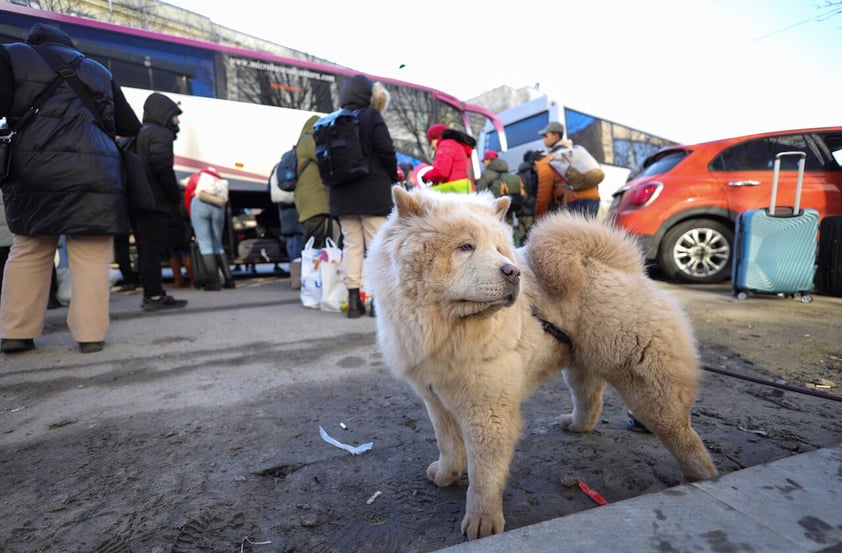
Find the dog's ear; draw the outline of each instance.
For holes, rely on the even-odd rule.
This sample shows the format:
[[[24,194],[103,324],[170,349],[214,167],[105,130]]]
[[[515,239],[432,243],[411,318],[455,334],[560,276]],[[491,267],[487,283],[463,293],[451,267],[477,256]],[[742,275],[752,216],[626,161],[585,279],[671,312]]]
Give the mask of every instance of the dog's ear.
[[[399,217],[420,216],[423,212],[421,195],[411,193],[398,185],[392,187],[393,198]]]
[[[506,221],[506,215],[509,207],[511,203],[511,198],[508,196],[502,196],[496,200],[495,205],[495,210],[496,214],[502,221]]]

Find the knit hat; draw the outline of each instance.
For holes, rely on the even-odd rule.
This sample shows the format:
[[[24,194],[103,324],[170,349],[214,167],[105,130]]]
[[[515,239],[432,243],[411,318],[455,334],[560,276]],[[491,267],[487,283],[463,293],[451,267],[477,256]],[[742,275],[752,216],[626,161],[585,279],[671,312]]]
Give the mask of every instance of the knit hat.
[[[448,129],[447,125],[441,124],[433,124],[427,131],[427,139],[429,144],[434,140],[440,140],[443,132]]]
[[[490,150],[484,153],[483,160],[491,160],[498,159],[498,154],[495,150]]]

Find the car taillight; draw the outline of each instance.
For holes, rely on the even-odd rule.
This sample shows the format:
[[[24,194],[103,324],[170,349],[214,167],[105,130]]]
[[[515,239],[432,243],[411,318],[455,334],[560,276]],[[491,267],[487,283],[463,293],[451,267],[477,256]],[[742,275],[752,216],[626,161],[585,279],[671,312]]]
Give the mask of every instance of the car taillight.
[[[626,193],[628,200],[627,207],[642,207],[653,201],[658,195],[662,187],[662,183],[654,183],[650,182],[641,184],[634,187]]]

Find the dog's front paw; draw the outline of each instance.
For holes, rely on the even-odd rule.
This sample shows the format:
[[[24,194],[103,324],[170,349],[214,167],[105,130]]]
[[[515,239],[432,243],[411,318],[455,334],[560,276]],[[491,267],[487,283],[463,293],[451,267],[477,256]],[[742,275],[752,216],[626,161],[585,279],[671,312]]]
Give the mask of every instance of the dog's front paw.
[[[587,432],[593,429],[587,426],[577,423],[572,413],[570,414],[566,414],[559,417],[559,421],[563,429],[574,432],[581,433]]]
[[[461,526],[462,533],[470,540],[486,537],[495,534],[501,534],[504,530],[505,523],[502,511],[494,513],[467,513],[463,519]]]
[[[440,487],[445,487],[449,486],[458,480],[461,475],[461,471],[453,470],[448,471],[443,468],[443,465],[440,460],[432,463],[428,466],[427,473],[428,479]]]

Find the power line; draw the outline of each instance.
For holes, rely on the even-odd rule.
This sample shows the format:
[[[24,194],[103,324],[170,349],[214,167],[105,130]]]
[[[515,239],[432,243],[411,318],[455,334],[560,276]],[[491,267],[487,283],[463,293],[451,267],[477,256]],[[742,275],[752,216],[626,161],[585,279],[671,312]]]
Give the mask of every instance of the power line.
[[[820,22],[825,21],[836,15],[842,14],[842,8],[837,4],[829,4],[824,7],[829,8],[833,8],[830,12],[818,15],[787,26],[770,32],[745,42],[738,45],[739,47],[748,45],[762,40],[810,22]]]

